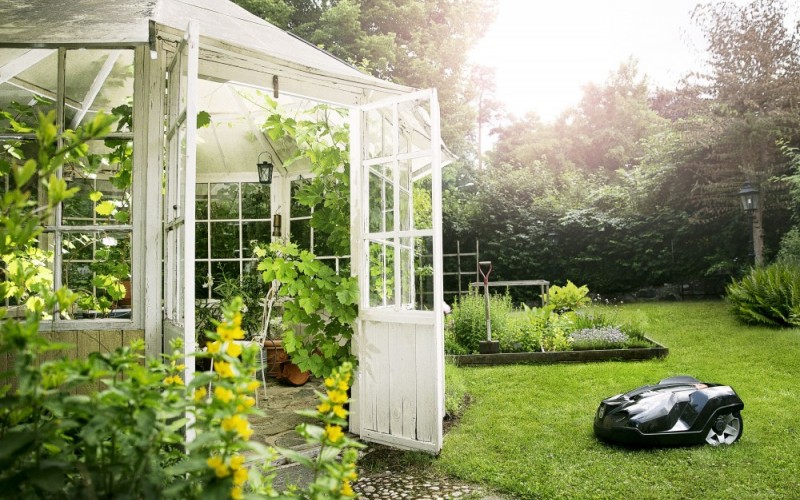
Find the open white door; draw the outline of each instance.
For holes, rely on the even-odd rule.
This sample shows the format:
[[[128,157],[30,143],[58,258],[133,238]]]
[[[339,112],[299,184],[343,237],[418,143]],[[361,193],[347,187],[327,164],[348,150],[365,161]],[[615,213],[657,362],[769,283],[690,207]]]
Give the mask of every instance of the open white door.
[[[184,38],[175,46],[163,41],[162,53],[166,65],[164,69],[164,86],[165,160],[163,210],[163,237],[164,247],[163,262],[164,298],[163,311],[164,351],[170,352],[169,341],[176,338],[183,338],[185,355],[195,351],[194,277],[195,227],[195,213],[194,208],[196,168],[195,140],[196,134],[198,57],[199,52],[197,24],[190,22]],[[184,379],[188,385],[194,373],[194,363],[186,361]],[[160,186],[149,186],[150,190]]]
[[[352,266],[359,277],[360,309],[354,346],[359,362],[358,376],[354,390],[354,413],[350,428],[364,439],[398,447],[438,453],[442,445],[442,421],[444,414],[444,357],[443,344],[441,218],[441,147],[438,103],[435,90],[426,90],[362,106],[352,118],[351,168],[352,236]]]

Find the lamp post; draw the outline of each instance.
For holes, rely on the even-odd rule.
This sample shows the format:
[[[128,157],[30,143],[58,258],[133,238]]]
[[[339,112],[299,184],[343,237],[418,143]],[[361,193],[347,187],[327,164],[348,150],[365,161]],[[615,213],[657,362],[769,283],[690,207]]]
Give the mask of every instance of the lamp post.
[[[750,184],[750,182],[745,182],[739,192],[740,199],[743,210],[751,216],[751,241],[752,253],[755,265],[760,267],[763,263],[763,241],[762,218],[761,202],[758,189]]]

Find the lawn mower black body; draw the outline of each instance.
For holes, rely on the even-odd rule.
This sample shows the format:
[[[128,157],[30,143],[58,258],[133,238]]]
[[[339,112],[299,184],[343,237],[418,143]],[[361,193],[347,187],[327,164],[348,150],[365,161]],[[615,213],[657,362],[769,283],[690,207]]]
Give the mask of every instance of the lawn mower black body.
[[[603,400],[595,414],[594,431],[598,438],[607,442],[637,447],[670,446],[682,446],[706,443],[711,445],[732,444],[742,436],[743,424],[740,412],[745,406],[731,386],[702,382],[690,376],[678,376],[661,380],[658,384],[645,386]]]

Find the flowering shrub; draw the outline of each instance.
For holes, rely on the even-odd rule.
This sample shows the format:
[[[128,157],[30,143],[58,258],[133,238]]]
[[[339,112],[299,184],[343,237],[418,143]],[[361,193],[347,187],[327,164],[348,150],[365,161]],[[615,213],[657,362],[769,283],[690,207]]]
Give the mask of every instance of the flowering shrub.
[[[172,345],[173,352],[162,359],[145,359],[143,340],[107,353],[93,352],[85,359],[57,358],[67,345],[53,343],[39,333],[41,321],[56,310],[67,311],[77,295],[65,288],[53,291],[51,274],[43,271],[50,256],[36,250],[36,240],[53,207],[73,194],[60,179],[50,175],[66,160],[76,161],[86,155],[85,141],[105,134],[113,120],[100,114],[85,128],[65,133],[59,143],[53,123],[55,115],[42,116],[36,133],[39,150],[32,160],[9,160],[0,156],[0,181],[10,187],[0,199],[0,258],[5,269],[0,284],[3,297],[20,306],[21,317],[11,317],[5,307],[0,307],[0,355],[9,357],[11,368],[0,374],[0,496],[12,498],[234,498],[275,496],[268,468],[276,452],[250,440],[253,432],[246,417],[257,412],[252,394],[259,383],[254,377],[259,362],[258,347],[244,348],[236,341],[244,336],[241,326],[241,299],[236,298],[222,307],[222,317],[208,337],[207,352],[195,354],[213,358],[215,371],[196,375],[190,382],[184,379],[183,347],[179,341]],[[323,446],[317,461],[307,464],[315,470],[315,483],[307,490],[293,490],[286,495],[298,498],[347,498],[353,496],[350,484],[355,478],[355,444],[343,434],[351,366],[334,371],[316,415],[326,428],[307,425],[298,429],[307,439]],[[47,180],[45,193],[49,209],[39,210],[32,190],[38,174]],[[187,442],[187,434],[197,436]]]
[[[598,349],[621,348],[625,347],[629,339],[628,335],[615,327],[601,327],[599,328],[589,328],[578,330],[569,334],[572,344],[574,350],[589,349]]]

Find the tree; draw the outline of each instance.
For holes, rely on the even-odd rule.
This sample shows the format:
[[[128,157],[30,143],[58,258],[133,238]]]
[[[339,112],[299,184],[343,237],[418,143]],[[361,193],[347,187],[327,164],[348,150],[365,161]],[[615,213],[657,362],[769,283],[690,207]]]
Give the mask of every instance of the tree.
[[[470,80],[471,71],[467,58],[470,49],[480,38],[494,19],[496,0],[233,0],[239,5],[378,77],[418,88],[437,87],[442,111],[442,136],[445,143],[459,155],[474,156],[473,138],[477,118],[474,105],[479,93]]]

